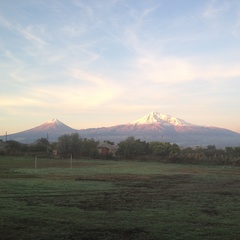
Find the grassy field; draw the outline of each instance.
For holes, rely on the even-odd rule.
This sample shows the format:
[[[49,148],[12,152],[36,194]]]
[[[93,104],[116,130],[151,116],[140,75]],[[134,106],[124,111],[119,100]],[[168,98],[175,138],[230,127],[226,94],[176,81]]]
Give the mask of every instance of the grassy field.
[[[0,157],[0,236],[1,240],[10,239],[21,239],[25,240],[40,239],[48,240],[59,239],[77,239],[90,240],[107,239],[111,240],[124,239],[154,240],[161,239],[207,239],[211,240],[232,239],[239,239],[240,233],[240,168],[225,166],[210,166],[166,164],[150,162],[88,160],[73,160],[71,169],[69,160],[55,159],[38,159],[36,170],[34,158]]]

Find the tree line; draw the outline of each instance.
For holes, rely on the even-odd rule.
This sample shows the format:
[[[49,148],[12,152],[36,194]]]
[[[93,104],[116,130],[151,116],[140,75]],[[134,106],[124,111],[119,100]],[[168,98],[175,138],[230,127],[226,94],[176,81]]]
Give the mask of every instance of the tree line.
[[[14,141],[9,141],[5,143],[5,151],[1,151],[2,154],[15,155],[38,155],[48,157],[53,157],[54,150],[56,153],[55,157],[67,158],[71,156],[74,158],[87,158],[98,159],[100,158],[121,160],[125,159],[143,161],[155,161],[169,163],[205,164],[214,164],[227,165],[240,166],[240,146],[236,147],[227,147],[223,149],[217,149],[214,144],[206,147],[197,147],[193,148],[189,147],[185,148],[180,148],[177,144],[166,142],[161,142],[157,141],[147,142],[133,137],[129,137],[117,144],[117,150],[115,155],[109,154],[100,154],[97,147],[99,142],[93,139],[81,138],[78,133],[75,133],[70,135],[66,134],[58,138],[58,142],[50,143],[47,139],[42,138],[31,144],[24,144]],[[115,143],[107,141],[110,145]]]
[[[227,147],[223,149],[217,149],[215,145],[210,145],[206,147],[200,147],[190,148],[192,147],[180,148],[177,144],[173,144],[168,142],[161,142],[157,141],[149,142],[142,141],[133,137],[130,137],[125,140],[119,143],[118,156],[121,159],[130,159],[144,161],[155,161],[167,163],[174,163],[197,164],[210,164],[225,165],[240,166],[240,146],[234,147]]]

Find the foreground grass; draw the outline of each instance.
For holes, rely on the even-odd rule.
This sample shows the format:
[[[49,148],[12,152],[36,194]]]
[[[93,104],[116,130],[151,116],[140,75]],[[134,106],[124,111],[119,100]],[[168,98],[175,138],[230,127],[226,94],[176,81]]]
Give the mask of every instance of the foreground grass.
[[[122,161],[74,160],[71,168],[68,160],[39,159],[36,171],[34,159],[22,158],[1,158],[0,160],[0,233],[1,239],[97,239],[141,239],[145,240],[170,239],[239,239],[240,229],[240,168],[227,167],[179,165],[141,162]]]

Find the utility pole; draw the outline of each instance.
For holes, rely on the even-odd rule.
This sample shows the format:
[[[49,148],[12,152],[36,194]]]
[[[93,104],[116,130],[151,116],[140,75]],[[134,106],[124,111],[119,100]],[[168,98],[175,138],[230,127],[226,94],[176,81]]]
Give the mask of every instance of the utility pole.
[[[37,154],[35,157],[35,174],[37,170]]]
[[[72,153],[70,156],[70,169],[72,169]]]
[[[6,132],[5,140],[7,143],[7,130]]]

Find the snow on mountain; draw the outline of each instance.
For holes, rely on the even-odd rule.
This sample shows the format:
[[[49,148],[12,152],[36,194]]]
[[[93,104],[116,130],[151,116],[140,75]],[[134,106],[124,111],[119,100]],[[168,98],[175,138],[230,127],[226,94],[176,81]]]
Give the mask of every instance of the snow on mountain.
[[[137,120],[130,123],[131,124],[135,124],[139,125],[148,124],[160,123],[164,125],[185,126],[192,126],[193,124],[187,122],[182,119],[174,117],[170,115],[163,114],[158,112],[150,112],[150,113],[143,117]]]
[[[63,132],[64,131],[68,131],[70,127],[69,127],[57,119],[52,119],[35,128],[34,128],[30,130],[36,131],[40,130],[40,131],[49,129],[53,128],[54,129],[57,131]]]
[[[72,128],[66,125],[57,119],[52,119],[34,128],[28,130],[26,131],[35,132],[43,132],[47,130],[49,130],[53,132],[58,133],[67,132],[73,130]]]
[[[59,125],[66,125],[62,123],[62,122],[55,118],[54,118],[50,120],[45,123],[46,124]]]

